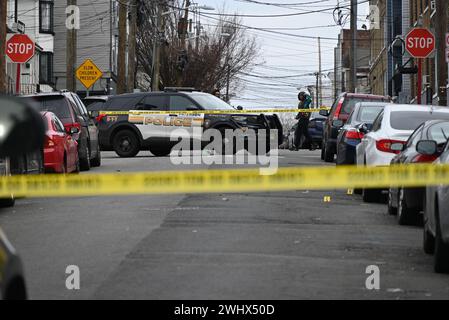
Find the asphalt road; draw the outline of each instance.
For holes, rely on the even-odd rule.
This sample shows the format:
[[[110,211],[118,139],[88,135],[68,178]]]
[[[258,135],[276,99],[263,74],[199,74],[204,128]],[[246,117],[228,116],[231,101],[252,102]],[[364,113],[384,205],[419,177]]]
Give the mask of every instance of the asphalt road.
[[[20,199],[14,208],[0,211],[0,225],[23,258],[29,295],[34,299],[305,299],[449,299],[449,275],[440,275],[433,273],[431,257],[422,252],[422,229],[417,227],[400,227],[392,216],[386,215],[386,206],[381,204],[364,204],[358,195],[348,195],[346,191],[314,191],[302,190],[288,193],[188,195],[50,199]],[[93,173],[181,169],[208,169],[205,165],[174,166],[168,158],[155,158],[145,151],[133,159],[120,159],[110,152],[104,152],[102,167],[93,169]],[[319,152],[300,152],[280,151],[280,166],[309,165],[324,165],[319,158]],[[67,265],[79,265],[81,276],[81,290],[67,290],[65,286]],[[369,264],[380,267],[380,290],[369,290],[365,288],[366,268]],[[324,202],[324,196],[331,196],[331,202]]]

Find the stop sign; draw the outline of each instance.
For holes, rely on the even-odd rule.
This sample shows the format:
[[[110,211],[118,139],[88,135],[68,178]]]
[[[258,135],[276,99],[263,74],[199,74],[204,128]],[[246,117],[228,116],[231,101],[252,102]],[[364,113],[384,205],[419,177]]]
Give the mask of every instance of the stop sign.
[[[406,44],[406,48],[412,57],[417,58],[426,58],[434,51],[436,42],[434,34],[427,29],[421,28],[414,28],[407,35],[405,40]]]
[[[35,53],[35,44],[30,38],[30,37],[24,34],[15,34],[7,41],[6,46],[6,55],[10,58],[13,63],[25,63],[29,61],[33,57]]]

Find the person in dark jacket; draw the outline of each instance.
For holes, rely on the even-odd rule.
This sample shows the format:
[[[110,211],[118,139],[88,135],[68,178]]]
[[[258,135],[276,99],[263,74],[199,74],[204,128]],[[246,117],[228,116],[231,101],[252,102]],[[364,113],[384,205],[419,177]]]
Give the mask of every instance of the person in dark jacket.
[[[308,131],[309,121],[311,114],[310,112],[299,112],[296,118],[298,120],[298,124],[297,128],[295,132],[295,145],[297,150],[304,146],[309,146],[310,150],[314,150],[314,146],[311,138]],[[312,99],[309,93],[305,91],[301,91],[298,95],[299,104],[298,105],[298,109],[311,109]],[[301,138],[304,137],[302,144],[301,142]]]

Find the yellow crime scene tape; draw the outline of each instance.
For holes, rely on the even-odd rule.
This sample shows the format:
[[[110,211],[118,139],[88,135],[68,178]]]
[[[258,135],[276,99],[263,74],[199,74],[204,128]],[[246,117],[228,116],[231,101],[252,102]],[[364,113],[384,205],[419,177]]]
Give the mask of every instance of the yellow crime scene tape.
[[[322,110],[329,110],[329,108],[323,108],[311,109],[273,109],[257,109],[235,110],[205,110],[171,111],[166,111],[144,110],[120,111],[99,111],[99,115],[109,115],[113,116],[120,115],[127,115],[131,114],[135,115],[144,114],[204,114],[249,114],[272,113],[309,113],[318,112]]]
[[[0,197],[10,197],[12,194],[17,197],[66,197],[89,196],[133,195],[154,194],[214,193],[267,192],[272,192],[302,190],[322,190],[356,188],[385,188],[391,186],[416,187],[430,185],[449,184],[449,165],[414,164],[410,165],[383,167],[358,167],[354,166],[324,167],[306,167],[280,168],[273,174],[256,169],[179,171],[127,173],[64,175],[29,175],[6,177],[0,177]]]

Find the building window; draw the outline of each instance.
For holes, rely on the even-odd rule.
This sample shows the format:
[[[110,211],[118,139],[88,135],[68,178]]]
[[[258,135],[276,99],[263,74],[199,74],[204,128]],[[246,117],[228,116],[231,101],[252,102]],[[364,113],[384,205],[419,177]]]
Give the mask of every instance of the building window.
[[[53,1],[47,0],[41,0],[39,3],[39,32],[42,33],[53,33],[54,29],[53,13],[54,9],[54,5]]]
[[[40,84],[50,84],[48,85],[54,84],[53,77],[53,53],[51,52],[41,52],[39,56],[39,80]]]

